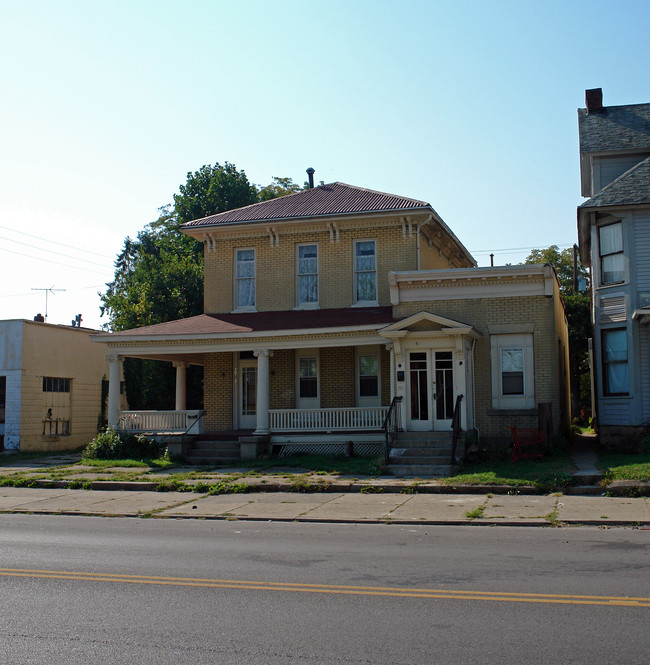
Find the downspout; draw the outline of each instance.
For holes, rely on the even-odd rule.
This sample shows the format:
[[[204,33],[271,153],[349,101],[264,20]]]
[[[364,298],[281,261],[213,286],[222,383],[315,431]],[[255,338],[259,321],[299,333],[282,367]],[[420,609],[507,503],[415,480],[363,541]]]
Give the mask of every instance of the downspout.
[[[476,339],[473,339],[471,352],[472,360],[472,381],[473,385],[472,394],[472,402],[471,406],[472,414],[472,420],[474,424],[474,428],[477,434],[477,445],[479,444],[480,438],[480,431],[476,424],[476,414],[475,410],[476,396],[476,384],[475,361],[475,351]]]

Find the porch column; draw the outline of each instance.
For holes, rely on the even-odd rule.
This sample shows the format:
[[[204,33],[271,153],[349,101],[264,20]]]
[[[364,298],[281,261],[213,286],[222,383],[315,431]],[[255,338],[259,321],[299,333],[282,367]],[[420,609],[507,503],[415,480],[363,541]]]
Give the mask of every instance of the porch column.
[[[186,408],[186,368],[188,367],[188,363],[176,361],[172,363],[176,370],[176,380],[175,403],[175,410],[180,411],[184,411]]]
[[[254,356],[258,358],[257,369],[257,387],[256,391],[257,403],[257,426],[254,432],[255,435],[267,435],[269,432],[269,359],[274,353],[268,349],[263,349],[254,351]]]
[[[395,367],[394,346],[392,342],[390,342],[385,345],[385,348],[389,351],[390,355],[389,363],[390,379],[390,396],[391,402],[395,395]]]
[[[109,380],[108,403],[108,426],[116,430],[119,423],[120,403],[121,362],[120,356],[115,353],[107,354],[107,360],[109,363]]]

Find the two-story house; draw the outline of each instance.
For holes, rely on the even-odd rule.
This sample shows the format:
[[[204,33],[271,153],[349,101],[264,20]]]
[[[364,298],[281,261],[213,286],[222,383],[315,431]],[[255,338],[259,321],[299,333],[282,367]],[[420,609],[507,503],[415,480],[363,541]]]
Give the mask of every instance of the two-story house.
[[[552,267],[544,266],[477,267],[473,257],[428,203],[334,182],[287,196],[189,222],[181,230],[205,244],[205,314],[195,317],[99,337],[108,343],[117,377],[120,356],[134,356],[172,361],[177,365],[177,413],[184,411],[184,368],[191,363],[204,365],[204,429],[211,432],[250,433],[275,445],[309,445],[322,451],[341,449],[340,442],[352,440],[360,452],[373,450],[382,439],[381,428],[394,397],[404,431],[450,432],[455,405],[463,430],[475,429],[485,439],[509,439],[508,424],[536,425],[538,402],[552,402],[556,430],[568,419],[566,380],[567,327]],[[120,423],[113,383],[109,392],[109,423]],[[131,423],[146,416],[130,413]]]
[[[578,208],[578,229],[581,261],[591,269],[592,292],[594,383],[600,437],[603,445],[630,446],[647,434],[647,426],[650,421],[650,181],[650,104],[603,107],[601,89],[586,90],[586,108],[578,110],[580,146],[581,194],[589,199]]]

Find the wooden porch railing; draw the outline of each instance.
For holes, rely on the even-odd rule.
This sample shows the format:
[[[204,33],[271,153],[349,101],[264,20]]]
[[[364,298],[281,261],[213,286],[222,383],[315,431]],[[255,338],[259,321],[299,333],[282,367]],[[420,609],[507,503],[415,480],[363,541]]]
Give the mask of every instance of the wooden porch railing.
[[[201,417],[203,412],[198,410],[176,410],[172,411],[121,411],[118,423],[118,430],[127,432],[138,433],[150,432],[155,433],[200,433],[199,431],[193,432],[194,428],[200,430]]]
[[[270,432],[299,431],[345,431],[381,429],[389,407],[376,407],[328,408],[320,409],[288,409],[270,410]]]

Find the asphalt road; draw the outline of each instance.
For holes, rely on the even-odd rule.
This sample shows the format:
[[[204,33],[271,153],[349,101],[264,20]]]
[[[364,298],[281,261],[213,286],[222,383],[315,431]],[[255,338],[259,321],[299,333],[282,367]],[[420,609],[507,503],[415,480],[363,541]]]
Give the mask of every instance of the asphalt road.
[[[0,663],[23,664],[226,663],[256,665],[325,664],[380,665],[573,663],[647,665],[650,646],[650,531],[617,528],[442,527],[189,521],[19,515],[0,515]]]

